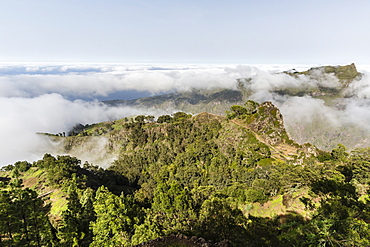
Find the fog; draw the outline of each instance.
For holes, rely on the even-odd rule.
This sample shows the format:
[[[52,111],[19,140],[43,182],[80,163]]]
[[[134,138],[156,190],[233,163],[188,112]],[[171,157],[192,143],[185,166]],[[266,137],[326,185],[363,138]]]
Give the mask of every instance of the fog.
[[[338,79],[332,74],[324,74],[319,70],[310,76],[301,75],[297,77],[292,77],[284,73],[273,73],[255,68],[251,69],[255,71],[249,75],[250,81],[245,84],[253,92],[249,98],[258,102],[271,101],[277,105],[284,117],[285,125],[291,137],[296,141],[301,144],[308,142],[314,144],[318,147],[329,151],[339,143],[346,145],[350,149],[365,147],[370,147],[370,127],[369,123],[370,119],[370,84],[369,69],[366,65],[357,69],[362,73],[362,77],[352,82],[344,91],[343,98],[333,100],[329,103],[322,99],[316,98],[306,95],[300,97],[296,96],[290,96],[278,94],[276,90],[291,89],[316,89],[321,86],[336,89],[341,85]]]
[[[159,115],[165,113],[159,109],[157,112],[148,112],[144,110],[130,107],[108,107],[98,102],[102,100],[121,98],[126,99],[177,91],[196,89],[223,88],[235,89],[237,78],[251,78],[245,86],[252,92],[250,98],[259,102],[271,101],[279,107],[283,115],[287,129],[300,143],[318,140],[321,131],[332,131],[334,140],[339,137],[352,138],[353,145],[367,145],[370,134],[370,128],[368,124],[370,120],[370,86],[369,69],[365,66],[357,68],[363,73],[363,77],[349,86],[346,93],[352,97],[341,100],[337,105],[329,106],[322,100],[308,96],[300,97],[292,97],[277,95],[276,90],[288,88],[315,88],[321,86],[336,88],[340,84],[334,75],[319,74],[310,77],[302,76],[295,78],[280,72],[292,69],[302,71],[316,65],[187,65],[93,64],[0,64],[0,111],[2,115],[0,121],[0,167],[21,160],[33,161],[41,158],[44,153],[50,151],[51,142],[37,132],[57,133],[66,132],[78,123],[87,124],[116,119],[139,114]],[[317,126],[318,121],[325,124]]]
[[[232,67],[208,65],[188,65],[184,66],[176,65],[121,65],[106,64],[100,65],[92,64],[0,64],[0,111],[2,115],[0,121],[0,167],[21,160],[33,161],[41,158],[44,153],[53,151],[53,144],[44,136],[36,133],[56,133],[67,132],[78,123],[87,124],[117,119],[133,115],[144,114],[158,115],[166,113],[159,109],[155,112],[131,107],[108,107],[98,101],[119,98],[128,99],[174,91],[189,90],[193,88],[207,88],[220,87],[235,88],[235,82],[241,75],[239,70]]]
[[[242,77],[243,71],[232,67],[218,66],[178,66],[127,65],[109,65],[77,65],[73,66],[57,65],[16,65],[18,66],[4,65],[0,66],[0,96],[5,97],[36,97],[44,94],[53,93],[57,93],[62,95],[67,98],[91,100],[94,99],[114,99],[110,95],[120,92],[130,91],[145,92],[152,95],[170,91],[189,90],[193,88],[203,88],[224,87],[231,88],[235,87],[235,79]]]
[[[141,113],[146,111],[138,109],[124,107],[116,108],[109,108],[97,102],[89,102],[77,100],[73,101],[66,100],[60,94],[46,94],[32,98],[11,97],[11,98],[0,97],[0,110],[2,114],[0,122],[0,139],[1,151],[0,165],[4,165],[19,160],[34,160],[40,158],[46,152],[52,152],[50,141],[42,135],[36,133],[55,133],[68,132],[76,123],[88,124],[120,118]]]

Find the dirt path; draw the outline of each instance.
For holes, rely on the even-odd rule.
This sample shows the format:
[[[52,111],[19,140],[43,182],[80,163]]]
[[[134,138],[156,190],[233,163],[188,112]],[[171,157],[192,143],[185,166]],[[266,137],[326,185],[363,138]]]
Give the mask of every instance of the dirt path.
[[[257,140],[265,144],[270,148],[272,157],[285,160],[290,160],[294,158],[291,156],[296,156],[298,153],[298,149],[295,147],[291,145],[284,143],[280,143],[274,146],[268,144],[264,138],[252,130],[249,126],[234,119],[230,121],[235,124],[244,128],[248,129],[253,132]]]

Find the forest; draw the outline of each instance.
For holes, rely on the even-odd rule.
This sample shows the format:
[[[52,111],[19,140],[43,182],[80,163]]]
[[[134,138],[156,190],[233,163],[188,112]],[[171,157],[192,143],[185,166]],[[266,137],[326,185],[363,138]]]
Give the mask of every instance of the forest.
[[[332,151],[323,151],[310,144],[298,145],[286,132],[280,111],[270,102],[258,103],[248,100],[245,104],[232,106],[225,116],[203,113],[193,116],[183,112],[157,117],[140,115],[131,120],[108,122],[95,126],[87,126],[70,136],[59,136],[71,143],[94,135],[108,136],[110,148],[119,148],[119,156],[109,168],[105,169],[70,156],[45,154],[43,158],[32,163],[23,160],[4,167],[0,173],[0,246],[219,246],[370,246],[370,204],[368,193],[370,178],[370,147],[348,151],[344,145],[339,144]],[[283,209],[274,210],[268,215],[263,214],[264,207],[278,200]]]

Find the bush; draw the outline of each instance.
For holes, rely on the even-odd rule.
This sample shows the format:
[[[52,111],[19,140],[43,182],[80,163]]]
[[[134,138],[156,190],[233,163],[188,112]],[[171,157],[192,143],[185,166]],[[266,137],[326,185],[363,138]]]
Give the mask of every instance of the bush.
[[[14,164],[15,168],[16,168],[20,171],[18,172],[25,172],[32,166],[29,162],[25,161],[19,161]]]

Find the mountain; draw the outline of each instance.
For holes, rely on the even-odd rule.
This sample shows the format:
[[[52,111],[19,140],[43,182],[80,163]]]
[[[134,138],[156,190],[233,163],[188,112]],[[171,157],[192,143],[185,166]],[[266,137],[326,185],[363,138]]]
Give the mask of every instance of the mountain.
[[[131,100],[116,100],[104,101],[104,103],[110,106],[131,106],[146,109],[161,109],[168,112],[172,112],[175,110],[195,113],[199,113],[205,111],[217,114],[222,114],[234,104],[242,104],[244,100],[243,92],[239,90],[225,89],[199,90],[194,89],[186,92],[179,92],[142,98]]]
[[[306,71],[300,72],[294,70],[292,71],[288,71],[284,72],[292,76],[307,75],[311,77],[314,77],[321,73],[328,74],[332,74],[337,77],[344,87],[349,85],[349,84],[355,80],[360,78],[363,75],[359,72],[358,72],[356,67],[354,63],[353,63],[349,65],[339,66],[329,66],[313,67]]]
[[[283,72],[293,77],[298,78],[302,76],[308,77],[310,80],[317,81],[317,85],[313,86],[309,86],[301,88],[290,88],[282,90],[279,89],[275,90],[276,93],[281,95],[298,96],[310,96],[314,98],[322,99],[329,105],[335,105],[339,99],[344,98],[352,96],[349,94],[347,89],[350,84],[362,78],[362,74],[358,72],[356,67],[354,63],[343,66],[329,66],[313,67],[306,71],[299,72],[294,70]],[[337,79],[339,81],[337,83],[333,80]]]
[[[271,101],[280,108],[285,116],[285,126],[290,136],[300,144],[311,143],[321,149],[329,151],[341,143],[350,149],[370,146],[370,131],[362,121],[358,121],[352,116],[359,108],[367,110],[366,102],[357,97],[356,92],[360,86],[354,86],[364,77],[353,64],[342,66],[327,66],[315,67],[308,70],[299,72],[294,70],[271,74],[258,71],[247,78],[240,78],[235,81],[234,89],[219,88],[215,89],[193,90],[185,92],[178,92],[131,100],[123,100],[105,101],[104,103],[110,106],[128,106],[137,107],[146,111],[159,110],[170,113],[178,111],[183,111],[188,113],[197,114],[205,111],[214,114],[223,115],[232,105],[240,105],[251,99],[258,102]]]
[[[225,116],[204,112],[193,116],[182,111],[158,117],[140,115],[131,120],[125,119],[78,127],[72,136],[56,135],[44,135],[66,152],[82,151],[87,157],[97,152],[92,143],[99,143],[102,139],[101,152],[117,156],[107,170],[67,155],[54,156],[47,154],[40,160],[31,164],[24,161],[2,168],[0,176],[11,179],[1,179],[0,202],[0,236],[3,244],[9,246],[15,245],[90,246],[299,246],[334,246],[330,243],[342,243],[346,246],[369,246],[370,201],[367,196],[370,173],[368,162],[370,155],[369,149],[359,149],[348,153],[342,144],[328,153],[308,144],[300,145],[290,138],[284,127],[284,119],[278,108],[270,102],[247,101],[242,105],[233,105]]]
[[[55,152],[62,155],[45,154],[43,158],[31,164],[26,161],[20,161],[5,167],[0,172],[0,241],[6,246],[240,246],[370,246],[370,201],[367,194],[370,181],[370,148],[347,151],[346,147],[340,144],[328,151],[324,151],[309,143],[298,144],[286,128],[286,120],[278,107],[270,101],[259,102],[248,100],[236,105],[238,101],[253,94],[253,79],[238,80],[238,90],[194,91],[170,96],[185,106],[211,106],[221,102],[231,105],[225,115],[203,112],[193,115],[182,111],[156,117],[149,115],[144,115],[88,125],[78,125],[66,135],[40,134],[49,141]],[[328,76],[335,79],[338,91],[331,91],[317,83],[314,87],[321,95],[311,93],[310,98],[327,96],[328,105],[333,103],[359,75],[353,72],[353,65],[346,69],[330,66]],[[307,82],[307,76],[315,76],[326,68],[308,70],[307,75],[293,72],[289,77],[303,77],[303,82]],[[322,130],[325,115],[322,123],[316,122],[314,131],[319,131],[324,139],[328,136]],[[279,96],[300,97],[289,91]],[[167,104],[162,96],[157,98],[159,104]],[[352,71],[353,77],[345,75],[346,71]],[[150,104],[151,99],[147,97],[143,102]],[[95,164],[105,164],[106,170]]]
[[[223,126],[227,131],[227,135],[231,136],[236,135],[234,138],[239,138],[246,135],[252,139],[247,142],[252,142],[267,148],[266,152],[272,153],[272,157],[287,160],[296,160],[296,162],[305,157],[303,153],[308,154],[307,148],[309,144],[303,145],[299,145],[291,139],[285,129],[282,115],[279,110],[270,102],[266,102],[259,104],[253,101],[248,101],[242,106],[234,105],[231,109],[227,116],[216,115],[212,113],[203,112],[192,117],[184,112],[177,112],[172,116],[166,115],[169,123],[159,123],[160,119],[166,116],[158,116],[158,122],[154,122],[153,116],[138,116],[134,118],[140,122],[129,121],[127,118],[123,119],[84,126],[78,126],[76,132],[71,131],[70,136],[48,135],[48,138],[53,142],[54,152],[67,154],[91,161],[97,164],[105,164],[104,167],[108,167],[111,162],[116,159],[122,150],[134,150],[137,142],[147,142],[150,135],[156,135],[172,127],[178,119],[182,119],[181,114],[193,125],[199,126],[211,123]],[[225,134],[225,139],[221,140],[231,142],[223,144],[234,146],[240,143],[233,143],[233,139],[228,139]],[[147,138],[144,140],[136,140],[136,138]],[[146,122],[143,126],[136,125],[139,123],[143,124]],[[138,135],[138,137],[133,138],[134,135]],[[235,150],[240,147],[234,147]]]
[[[235,83],[235,89],[222,89],[224,88],[198,90],[194,89],[190,91],[171,93],[149,97],[142,98],[131,100],[112,100],[102,102],[110,106],[133,106],[140,107],[144,109],[150,109],[179,110],[187,112],[198,113],[205,111],[212,113],[221,115],[233,104],[241,104],[247,100],[252,93],[250,87],[252,78],[239,78]],[[335,98],[347,97],[345,90],[354,80],[359,80],[363,74],[358,72],[354,63],[343,66],[327,66],[315,67],[303,72],[299,72],[294,69],[290,71],[282,72],[296,78],[302,76],[306,76],[312,80],[319,81],[318,86],[305,85],[301,88],[293,87],[295,88],[284,87],[284,89],[277,88],[272,91],[282,96],[301,96],[308,95],[317,98],[327,99],[332,97]],[[334,87],[326,82],[332,76],[336,77],[340,83]]]

